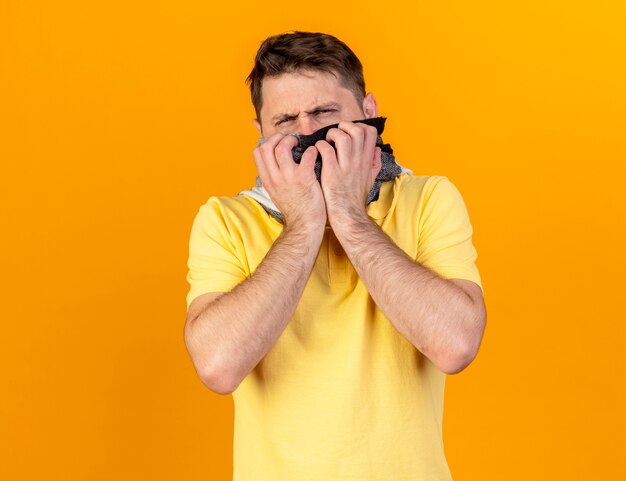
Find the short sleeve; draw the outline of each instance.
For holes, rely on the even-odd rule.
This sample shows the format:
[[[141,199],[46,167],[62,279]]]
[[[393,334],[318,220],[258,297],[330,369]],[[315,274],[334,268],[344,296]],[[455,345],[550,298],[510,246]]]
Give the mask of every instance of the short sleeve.
[[[473,231],[466,206],[460,192],[452,182],[445,176],[432,176],[424,187],[424,192],[419,223],[419,237],[416,261],[446,279],[457,278],[467,279],[476,283],[482,288],[482,284],[479,272],[476,266],[477,252],[472,242]]]
[[[188,309],[193,299],[201,294],[209,292],[228,292],[248,276],[238,255],[236,246],[229,231],[226,215],[217,197],[211,197],[205,204],[201,206],[194,220],[191,230],[189,242],[188,272],[186,278],[190,286],[186,300]]]

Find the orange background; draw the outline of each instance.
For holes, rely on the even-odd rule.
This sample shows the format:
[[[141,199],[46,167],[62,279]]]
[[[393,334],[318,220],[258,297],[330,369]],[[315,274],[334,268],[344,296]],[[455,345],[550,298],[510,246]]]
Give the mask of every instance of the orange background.
[[[266,36],[293,29],[325,31],[345,40],[363,61],[368,91],[373,91],[388,122],[383,138],[393,146],[399,162],[421,175],[446,174],[462,192],[472,219],[488,311],[487,328],[478,358],[463,372],[447,378],[444,424],[445,451],[455,481],[623,479],[626,421],[624,280],[626,138],[626,8],[622,1],[484,2],[446,1],[392,2],[226,2],[220,6],[198,1],[97,2],[0,0],[0,10],[1,308],[0,478],[10,480],[229,480],[232,468],[232,398],[211,393],[200,383],[184,345],[187,244],[193,216],[210,195],[234,195],[254,183],[255,171],[251,153],[257,138],[245,80],[258,45]]]

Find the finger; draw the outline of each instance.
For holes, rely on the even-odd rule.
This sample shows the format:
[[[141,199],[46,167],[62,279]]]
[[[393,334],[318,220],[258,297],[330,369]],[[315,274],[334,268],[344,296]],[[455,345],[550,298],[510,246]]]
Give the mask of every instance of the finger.
[[[275,157],[274,150],[277,144],[282,140],[285,135],[280,133],[276,133],[268,138],[265,142],[258,147],[259,148],[260,154],[266,163],[266,167],[271,168],[278,169],[278,164]]]
[[[352,140],[349,134],[342,130],[338,128],[332,128],[327,132],[326,139],[327,143],[331,141],[335,143],[335,146],[337,154],[337,158],[346,159],[351,155],[352,151]]]
[[[378,133],[376,127],[363,124],[358,124],[363,132],[363,142],[361,146],[361,157],[364,161],[367,159],[373,159],[375,155],[376,142],[378,137]]]
[[[297,146],[299,142],[298,138],[293,135],[288,135],[281,139],[278,143],[274,150],[275,157],[280,169],[295,170],[295,163],[293,157],[293,149]]]
[[[323,176],[331,174],[335,171],[338,165],[337,160],[337,155],[335,151],[331,145],[327,141],[321,140],[316,142],[315,146],[321,155],[322,157],[322,174]]]
[[[261,181],[265,186],[271,185],[271,181],[272,182],[265,164],[265,162],[261,154],[260,147],[256,147],[253,152],[254,161]]]
[[[314,168],[318,153],[318,149],[314,146],[309,146],[305,151],[302,156],[298,171],[309,173],[316,181]]]
[[[341,129],[348,133],[352,139],[354,145],[359,145],[367,146],[372,145],[372,156],[373,154],[373,145],[375,145],[378,134],[376,127],[361,123],[357,123],[344,121],[340,121],[338,125],[340,129]],[[356,150],[354,146],[352,150]]]
[[[376,144],[378,137],[378,132],[376,127],[363,124],[365,136],[364,145],[368,150],[367,156],[369,155],[370,147],[373,156],[375,151],[372,149],[376,148]],[[368,158],[370,157],[365,157]]]
[[[366,135],[365,129],[366,125],[362,124],[358,124],[351,122],[345,121],[341,121],[338,125],[339,129],[343,130],[350,136],[351,142],[351,152],[355,153],[360,152],[363,148],[364,143]]]

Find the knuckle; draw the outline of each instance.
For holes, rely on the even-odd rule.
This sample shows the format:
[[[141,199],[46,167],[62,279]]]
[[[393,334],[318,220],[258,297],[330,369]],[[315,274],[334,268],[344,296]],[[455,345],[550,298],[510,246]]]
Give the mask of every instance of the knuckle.
[[[327,141],[319,140],[321,141],[316,142],[315,147],[320,151],[327,152],[329,148],[330,150],[331,148]]]
[[[291,135],[286,135],[281,139],[279,143],[282,144],[287,144],[287,145],[296,143],[297,141],[297,139],[295,135],[293,135],[289,134]]]
[[[280,141],[280,139],[284,136],[281,132],[277,132],[273,134],[268,140],[272,142],[272,143],[276,143]]]
[[[277,155],[278,155],[284,152],[285,150],[283,145],[279,143],[276,147],[275,147],[273,152]]]
[[[275,150],[276,158],[280,157],[282,159],[289,159],[291,156],[291,149],[287,146],[282,144],[278,146],[277,146]]]
[[[298,142],[294,136],[287,136],[290,138],[287,138],[287,137],[279,142],[275,149],[276,151],[285,152],[291,152],[294,146],[295,148],[294,142]]]
[[[260,153],[266,155],[272,152],[273,151],[273,147],[272,146],[269,142],[264,142],[259,148],[258,146],[259,152]]]

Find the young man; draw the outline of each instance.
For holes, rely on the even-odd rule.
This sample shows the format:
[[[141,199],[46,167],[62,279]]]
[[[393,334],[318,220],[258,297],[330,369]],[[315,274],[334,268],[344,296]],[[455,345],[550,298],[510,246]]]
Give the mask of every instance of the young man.
[[[416,176],[395,162],[391,149],[380,140],[381,126],[375,96],[365,92],[361,62],[345,44],[330,35],[298,32],[267,38],[259,49],[249,80],[261,139],[253,154],[259,176],[256,187],[233,197],[211,197],[198,212],[191,231],[185,342],[196,369],[205,386],[220,394],[232,393],[235,403],[234,479],[243,481],[360,480],[451,480],[442,445],[442,418],[445,375],[462,371],[476,356],[485,327],[485,309],[468,214],[460,193],[445,176]]]

